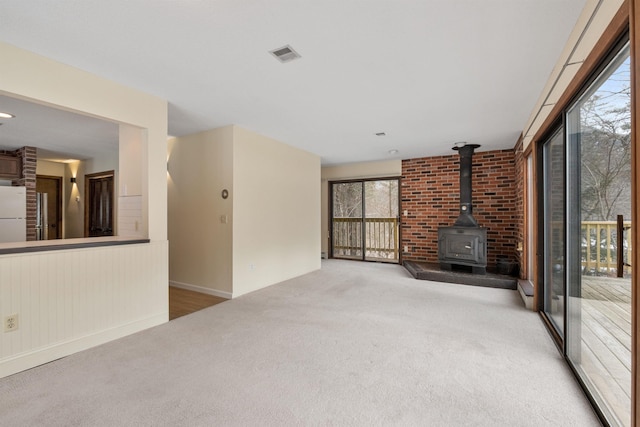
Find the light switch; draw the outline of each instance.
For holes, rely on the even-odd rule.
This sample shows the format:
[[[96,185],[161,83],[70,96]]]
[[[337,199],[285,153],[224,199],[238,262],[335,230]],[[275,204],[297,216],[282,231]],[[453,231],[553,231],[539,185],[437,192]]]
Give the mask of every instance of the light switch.
[[[220,218],[220,222],[224,224],[226,224],[228,221],[227,215],[221,215]]]

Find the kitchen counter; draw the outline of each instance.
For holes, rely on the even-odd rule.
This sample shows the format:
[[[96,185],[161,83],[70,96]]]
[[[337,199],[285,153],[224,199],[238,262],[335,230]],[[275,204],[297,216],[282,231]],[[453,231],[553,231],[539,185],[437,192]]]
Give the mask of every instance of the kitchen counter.
[[[108,246],[125,245],[132,244],[149,243],[150,239],[144,239],[128,237],[113,236],[107,237],[80,238],[72,239],[66,239],[46,240],[22,242],[0,243],[0,255],[22,253],[64,250]]]

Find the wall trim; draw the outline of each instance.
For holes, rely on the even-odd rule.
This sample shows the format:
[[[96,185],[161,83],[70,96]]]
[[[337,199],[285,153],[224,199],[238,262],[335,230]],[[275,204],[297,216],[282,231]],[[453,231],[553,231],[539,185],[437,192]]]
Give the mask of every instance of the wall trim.
[[[23,353],[14,355],[0,361],[0,378],[2,378],[73,354],[132,334],[168,322],[168,312],[164,312],[152,316],[122,325],[80,337],[60,342],[47,346]]]
[[[204,287],[196,285],[179,282],[170,280],[169,285],[174,287],[206,294],[214,296],[228,299],[232,299],[233,297],[232,293],[218,290]]]
[[[638,152],[638,145],[640,141],[639,131],[640,121],[640,105],[638,99],[638,91],[640,87],[640,61],[638,57],[640,53],[640,35],[638,30],[640,22],[640,0],[629,1],[631,57],[631,122],[632,202],[632,222],[637,225],[640,218],[638,199],[640,195],[640,156]],[[640,251],[633,251],[632,270],[632,297],[631,301],[632,323],[631,369],[632,373],[631,382],[631,426],[640,426],[640,404],[639,400],[640,384],[639,370],[640,366],[640,342],[639,338],[640,330],[639,320],[640,300],[639,286],[640,282],[637,266],[640,265]],[[632,229],[632,236],[633,242],[638,242],[640,237],[640,230],[637,226]]]

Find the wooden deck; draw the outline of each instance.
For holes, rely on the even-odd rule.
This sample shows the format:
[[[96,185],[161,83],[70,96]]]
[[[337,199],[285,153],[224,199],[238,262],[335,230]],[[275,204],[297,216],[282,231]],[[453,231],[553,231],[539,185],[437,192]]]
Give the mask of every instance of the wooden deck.
[[[582,276],[582,320],[581,367],[584,374],[602,396],[603,403],[618,420],[621,425],[630,426],[631,379],[631,279]]]

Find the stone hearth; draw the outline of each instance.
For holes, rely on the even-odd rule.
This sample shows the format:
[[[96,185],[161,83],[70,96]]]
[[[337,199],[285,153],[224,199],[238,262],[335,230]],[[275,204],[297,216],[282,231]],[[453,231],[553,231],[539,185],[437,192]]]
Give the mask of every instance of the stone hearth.
[[[411,273],[414,278],[421,280],[427,280],[468,285],[498,288],[517,290],[517,278],[511,276],[496,274],[489,271],[484,275],[473,274],[469,272],[458,270],[449,271],[441,270],[439,263],[429,263],[413,261],[406,261],[402,263],[406,269]]]

